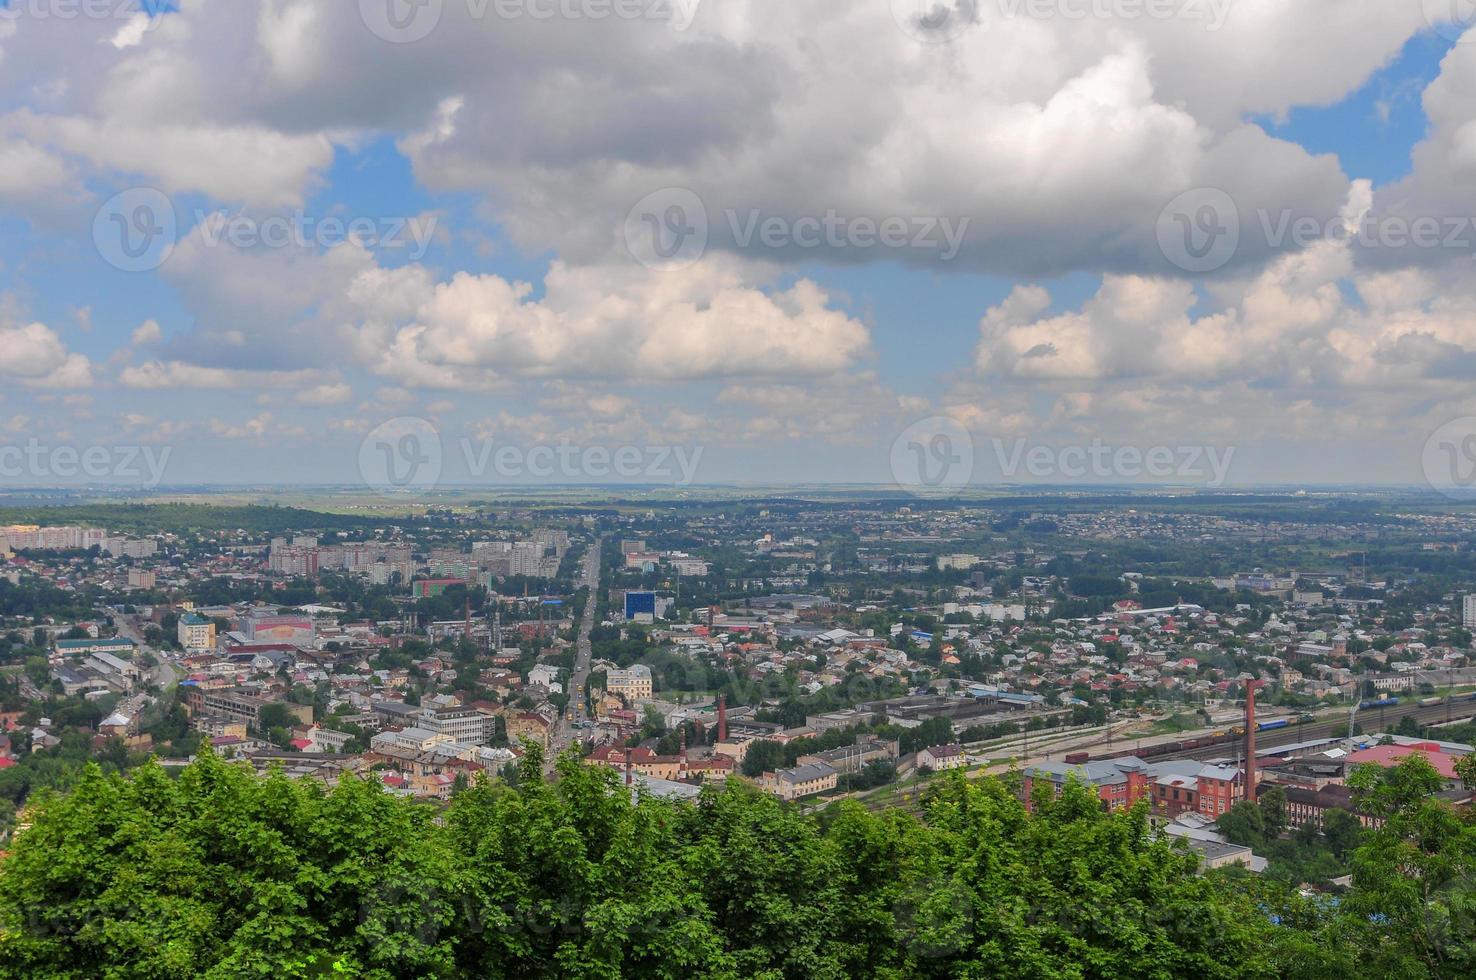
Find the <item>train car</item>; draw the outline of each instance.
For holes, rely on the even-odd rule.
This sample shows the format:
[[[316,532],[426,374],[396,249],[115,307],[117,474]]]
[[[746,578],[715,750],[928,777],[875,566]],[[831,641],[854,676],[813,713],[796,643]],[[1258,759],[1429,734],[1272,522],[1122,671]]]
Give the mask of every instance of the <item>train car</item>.
[[[1400,704],[1397,698],[1384,698],[1376,700],[1366,700],[1360,703],[1360,709],[1366,709],[1393,706]]]
[[[1184,747],[1181,742],[1169,742],[1151,746],[1145,747],[1135,754],[1142,758],[1150,758],[1166,754],[1182,751]]]
[[[1077,765],[1089,761],[1090,757],[1090,753],[1083,751],[1079,751],[1067,754],[1064,758],[1064,762],[1069,765]]]
[[[1420,700],[1419,704],[1423,706],[1430,706],[1437,705],[1443,702],[1445,698],[1439,696],[1425,698]]]
[[[1287,727],[1289,723],[1289,719],[1279,719],[1277,720],[1262,722],[1257,725],[1257,731],[1264,731],[1277,729]]]

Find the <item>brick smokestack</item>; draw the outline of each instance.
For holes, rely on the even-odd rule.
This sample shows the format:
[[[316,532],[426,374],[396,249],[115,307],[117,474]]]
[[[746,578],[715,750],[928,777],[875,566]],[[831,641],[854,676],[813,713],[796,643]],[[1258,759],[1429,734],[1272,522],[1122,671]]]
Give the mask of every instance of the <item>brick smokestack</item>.
[[[727,738],[727,723],[725,695],[720,695],[718,699],[718,735],[717,737],[719,742],[726,742]]]
[[[1257,799],[1256,792],[1256,748],[1255,739],[1256,727],[1255,704],[1255,691],[1264,682],[1256,681],[1248,681],[1246,687],[1245,740],[1245,779],[1246,785],[1245,798],[1248,802],[1255,803]]]
[[[633,782],[633,768],[632,751],[629,747],[624,750],[625,760],[625,783],[627,787],[631,786]]]

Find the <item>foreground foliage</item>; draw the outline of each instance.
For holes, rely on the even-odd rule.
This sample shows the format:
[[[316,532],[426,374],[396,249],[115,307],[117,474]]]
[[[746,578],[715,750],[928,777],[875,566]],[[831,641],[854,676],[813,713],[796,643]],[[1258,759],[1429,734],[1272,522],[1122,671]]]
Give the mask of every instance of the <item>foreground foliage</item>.
[[[557,783],[541,782],[541,760],[530,752],[515,790],[483,783],[465,790],[443,811],[389,796],[373,784],[349,779],[331,791],[282,777],[264,778],[206,755],[175,779],[153,764],[126,778],[92,767],[69,795],[44,797],[0,870],[0,977],[483,977],[968,978],[1320,976],[1381,975],[1469,975],[1469,892],[1459,892],[1470,827],[1449,813],[1420,817],[1420,801],[1371,784],[1368,798],[1410,818],[1361,848],[1356,864],[1372,885],[1338,906],[1310,902],[1244,875],[1198,877],[1194,858],[1154,835],[1143,812],[1104,814],[1089,791],[1074,786],[1030,815],[1000,781],[939,780],[921,819],[841,804],[815,819],[742,786],[707,791],[696,805],[628,798],[615,773],[563,758]],[[1424,886],[1410,887],[1396,871],[1423,860]]]

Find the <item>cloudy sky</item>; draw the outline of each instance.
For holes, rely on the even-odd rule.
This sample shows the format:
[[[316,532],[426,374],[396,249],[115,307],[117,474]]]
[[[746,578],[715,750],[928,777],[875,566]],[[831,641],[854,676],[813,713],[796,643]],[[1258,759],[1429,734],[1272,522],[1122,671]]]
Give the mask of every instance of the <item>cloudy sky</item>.
[[[431,458],[442,482],[664,482],[914,482],[1424,483],[1447,462],[1464,479],[1476,440],[1476,32],[1453,20],[1464,0],[639,0],[172,0],[0,0],[0,481],[69,483],[66,448],[169,451],[165,483],[354,483],[370,459]],[[553,469],[528,465],[537,447],[567,447]],[[701,465],[658,465],[664,447]]]

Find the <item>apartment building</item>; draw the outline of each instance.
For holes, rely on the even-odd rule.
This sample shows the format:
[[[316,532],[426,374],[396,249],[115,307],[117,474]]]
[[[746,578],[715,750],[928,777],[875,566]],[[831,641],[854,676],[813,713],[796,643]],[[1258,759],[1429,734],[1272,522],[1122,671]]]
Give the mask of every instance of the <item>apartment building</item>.
[[[650,699],[653,695],[653,678],[649,667],[637,663],[628,669],[611,670],[607,672],[607,692],[624,697],[628,701]]]
[[[216,625],[212,620],[193,612],[188,612],[180,616],[177,629],[177,637],[179,644],[188,650],[199,650],[214,649],[216,640]]]
[[[260,728],[260,712],[270,704],[282,704],[291,719],[300,724],[312,723],[312,706],[271,700],[237,689],[207,690],[194,686],[185,689],[185,706],[192,717],[201,716],[245,723],[254,728]]]

